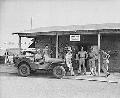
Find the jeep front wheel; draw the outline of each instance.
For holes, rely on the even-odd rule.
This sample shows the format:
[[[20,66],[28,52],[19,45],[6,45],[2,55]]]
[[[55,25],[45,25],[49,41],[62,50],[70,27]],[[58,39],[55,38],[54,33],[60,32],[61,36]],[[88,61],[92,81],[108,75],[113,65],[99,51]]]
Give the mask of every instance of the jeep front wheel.
[[[63,75],[64,77],[66,72],[63,66],[56,66],[55,68],[54,66],[53,73],[55,77],[60,79],[63,78]]]
[[[26,64],[21,64],[18,69],[18,71],[19,75],[20,75],[24,77],[28,76],[29,74],[30,76],[30,67]]]

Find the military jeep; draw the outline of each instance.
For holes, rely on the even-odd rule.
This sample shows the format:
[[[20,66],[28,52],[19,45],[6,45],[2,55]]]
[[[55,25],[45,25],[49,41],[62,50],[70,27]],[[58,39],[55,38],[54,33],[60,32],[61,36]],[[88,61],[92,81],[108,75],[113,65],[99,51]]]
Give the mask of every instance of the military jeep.
[[[36,70],[41,70],[52,71],[53,75],[57,78],[63,78],[68,70],[68,68],[65,63],[64,60],[60,59],[54,58],[54,62],[45,62],[42,58],[41,61],[36,61],[35,58],[35,52],[28,51],[24,51],[24,54],[26,53],[30,53],[33,54],[28,56],[26,55],[22,55],[14,57],[13,60],[13,61],[15,65],[13,66],[17,67],[18,71],[18,73],[19,75],[24,77],[28,76],[33,72],[38,71]]]

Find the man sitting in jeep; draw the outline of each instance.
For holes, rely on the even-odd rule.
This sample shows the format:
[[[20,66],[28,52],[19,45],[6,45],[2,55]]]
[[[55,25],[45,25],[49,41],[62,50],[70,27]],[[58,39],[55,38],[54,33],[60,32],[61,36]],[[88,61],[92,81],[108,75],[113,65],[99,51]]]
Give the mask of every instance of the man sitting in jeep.
[[[45,62],[51,62],[49,63],[55,62],[53,63],[58,62],[62,62],[64,60],[60,59],[54,58],[51,58],[50,53],[51,55],[51,52],[48,46],[47,44],[43,50],[43,56],[45,60]]]
[[[43,52],[39,49],[38,49],[36,54],[35,55],[35,62],[44,63],[45,61],[43,54]]]

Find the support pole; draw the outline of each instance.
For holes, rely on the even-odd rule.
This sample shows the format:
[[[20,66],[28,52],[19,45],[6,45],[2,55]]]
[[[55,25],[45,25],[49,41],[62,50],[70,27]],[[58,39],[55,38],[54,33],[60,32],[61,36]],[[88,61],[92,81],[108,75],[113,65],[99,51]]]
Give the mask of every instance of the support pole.
[[[58,58],[58,34],[56,32],[56,58]]]
[[[19,36],[19,54],[21,54],[21,36]]]
[[[100,52],[99,54],[100,48],[100,33],[98,33],[98,76],[100,76]]]
[[[31,18],[31,30],[32,28],[33,23],[32,20],[32,16]]]

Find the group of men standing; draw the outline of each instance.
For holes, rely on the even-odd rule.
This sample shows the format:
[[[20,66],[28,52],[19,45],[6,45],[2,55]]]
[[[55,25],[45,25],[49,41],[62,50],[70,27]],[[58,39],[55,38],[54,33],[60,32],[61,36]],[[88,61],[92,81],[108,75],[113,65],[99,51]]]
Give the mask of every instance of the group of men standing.
[[[85,63],[86,59],[88,60],[88,64],[90,69],[90,73],[91,71],[90,75],[96,76],[96,63],[95,63],[97,59],[98,54],[101,54],[102,58],[102,69],[105,74],[106,78],[107,77],[110,75],[108,71],[109,58],[110,56],[109,54],[102,50],[101,50],[98,52],[94,51],[94,49],[95,48],[91,47],[89,52],[84,51],[84,49],[82,46],[79,52],[78,50],[78,52],[74,54],[73,51],[73,50],[69,45],[67,48],[67,53],[65,55],[65,60],[66,64],[68,67],[71,75],[75,75],[74,71],[73,70],[73,63],[72,65],[73,58],[73,54],[76,55],[75,60],[76,61],[79,63],[78,71],[78,75],[82,74],[86,75],[86,68]],[[61,61],[61,59],[55,58],[51,58],[50,56],[51,52],[48,46],[49,45],[46,45],[42,52],[42,54],[43,56],[39,56],[38,54],[38,57],[37,57],[37,53],[36,55],[36,59],[44,56],[44,60],[46,62],[56,62]],[[83,69],[83,74],[82,71],[82,67]]]
[[[90,75],[96,76],[96,66],[95,62],[97,58],[98,54],[98,53],[95,52],[93,47],[91,47],[89,52],[84,51],[84,49],[82,46],[81,49],[76,55],[76,59],[79,63],[78,74],[82,74],[82,67],[83,69],[83,74],[86,75],[86,71],[85,60],[88,59],[89,69],[90,67],[90,73],[91,71]],[[109,59],[110,55],[109,54],[102,50],[98,52],[102,55],[103,62],[102,60],[102,69],[105,74],[106,78],[107,77],[110,75],[108,71],[108,67]],[[70,71],[71,75],[75,75],[73,70],[72,61],[72,50],[69,46],[68,51],[65,57],[67,66],[68,66]]]

